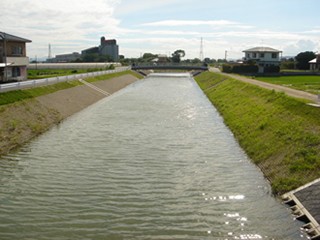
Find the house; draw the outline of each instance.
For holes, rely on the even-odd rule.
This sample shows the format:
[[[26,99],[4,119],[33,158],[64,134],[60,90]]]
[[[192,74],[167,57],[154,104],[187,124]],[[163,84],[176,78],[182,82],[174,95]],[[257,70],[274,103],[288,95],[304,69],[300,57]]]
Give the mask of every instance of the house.
[[[313,71],[320,70],[320,53],[318,53],[317,55],[316,53],[316,58],[312,59],[314,60],[309,61],[310,67],[310,71]]]
[[[158,57],[158,62],[161,63],[166,63],[167,61],[167,55],[163,54],[159,54]]]
[[[252,60],[256,61],[259,67],[259,73],[264,73],[266,67],[279,66],[280,64],[280,54],[283,52],[269,47],[257,47],[249,49],[242,51],[245,53],[245,57],[242,59],[245,61]]]
[[[26,39],[9,34],[0,31],[0,82],[7,82],[27,80],[27,67],[29,63],[29,59],[26,55],[26,43],[30,43],[31,40]]]

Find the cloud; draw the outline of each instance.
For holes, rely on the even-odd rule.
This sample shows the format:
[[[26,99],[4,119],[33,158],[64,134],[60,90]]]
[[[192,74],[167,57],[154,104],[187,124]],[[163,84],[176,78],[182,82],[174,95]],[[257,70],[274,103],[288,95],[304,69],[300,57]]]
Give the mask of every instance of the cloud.
[[[241,23],[225,20],[208,21],[192,20],[165,20],[163,21],[153,22],[141,24],[138,26],[164,26],[168,27],[185,26],[203,26],[208,25],[214,28],[228,27],[245,28],[245,29],[249,28],[253,28],[253,26],[243,26],[239,24]]]

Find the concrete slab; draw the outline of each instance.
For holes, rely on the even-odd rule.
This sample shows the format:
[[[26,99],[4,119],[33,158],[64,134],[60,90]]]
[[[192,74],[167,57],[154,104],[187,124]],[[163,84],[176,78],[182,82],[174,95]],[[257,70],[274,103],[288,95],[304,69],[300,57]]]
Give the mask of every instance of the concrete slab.
[[[307,223],[303,226],[303,230],[308,234],[311,239],[316,240],[320,239],[320,224],[319,226],[320,220],[320,179],[318,179],[301,187],[295,190],[285,194],[282,197],[285,203],[289,205],[291,211],[295,218],[303,221]]]

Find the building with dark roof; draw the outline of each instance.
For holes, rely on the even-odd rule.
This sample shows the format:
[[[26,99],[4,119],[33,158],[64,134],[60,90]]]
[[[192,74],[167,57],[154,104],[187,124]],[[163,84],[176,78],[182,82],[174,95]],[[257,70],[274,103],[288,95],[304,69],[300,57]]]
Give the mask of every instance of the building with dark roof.
[[[27,80],[27,67],[29,63],[29,59],[26,54],[26,43],[29,43],[33,41],[27,39],[12,35],[4,32],[0,32],[0,82],[7,82]]]

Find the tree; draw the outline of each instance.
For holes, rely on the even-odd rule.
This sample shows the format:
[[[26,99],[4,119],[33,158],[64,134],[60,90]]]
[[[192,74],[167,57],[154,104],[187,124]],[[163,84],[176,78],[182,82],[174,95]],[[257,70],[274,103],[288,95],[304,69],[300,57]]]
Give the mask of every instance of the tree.
[[[194,58],[192,61],[192,63],[201,63],[201,60],[198,58]]]
[[[181,60],[181,58],[185,56],[185,51],[183,50],[177,50],[172,54],[172,58],[173,62],[178,62],[178,64]]]
[[[97,54],[91,53],[86,54],[83,58],[83,61],[86,62],[95,62],[97,58],[98,61],[99,56]]]
[[[295,58],[296,59],[298,63],[297,64],[297,68],[303,70],[308,70],[309,68],[309,64],[308,62],[316,57],[315,53],[314,53],[310,51],[305,51],[307,52],[302,52],[298,54]]]

